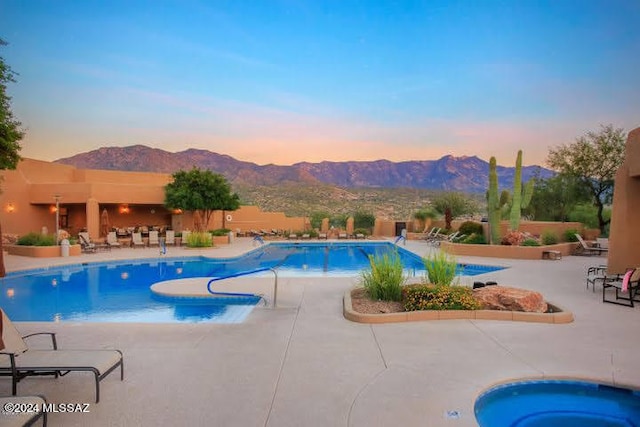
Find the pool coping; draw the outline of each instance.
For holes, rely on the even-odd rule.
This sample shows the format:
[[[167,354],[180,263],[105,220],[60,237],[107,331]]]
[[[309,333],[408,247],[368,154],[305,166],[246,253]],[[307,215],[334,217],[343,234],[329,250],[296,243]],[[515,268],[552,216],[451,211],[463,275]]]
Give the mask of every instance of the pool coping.
[[[573,322],[574,318],[573,313],[557,305],[547,301],[547,304],[557,311],[552,313],[541,313],[495,310],[425,310],[391,313],[369,314],[356,312],[352,305],[351,294],[352,288],[344,293],[343,302],[343,314],[346,319],[354,322],[374,324],[407,322],[416,321],[439,320],[468,319],[466,320],[492,320],[513,321],[535,323],[560,324],[565,324]]]

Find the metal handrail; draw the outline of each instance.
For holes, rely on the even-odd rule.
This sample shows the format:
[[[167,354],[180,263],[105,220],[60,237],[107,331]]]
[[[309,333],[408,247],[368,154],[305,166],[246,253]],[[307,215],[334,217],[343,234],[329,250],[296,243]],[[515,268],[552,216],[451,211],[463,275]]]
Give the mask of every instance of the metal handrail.
[[[254,294],[240,293],[218,292],[212,290],[210,285],[214,282],[227,279],[234,278],[247,275],[265,271],[270,271],[274,273],[275,280],[274,281],[274,292],[273,303],[272,307],[275,308],[277,303],[277,295],[278,277],[276,269],[272,267],[263,267],[257,269],[236,273],[229,275],[210,279],[207,284],[207,289],[210,294],[215,295],[247,296],[257,296]]]

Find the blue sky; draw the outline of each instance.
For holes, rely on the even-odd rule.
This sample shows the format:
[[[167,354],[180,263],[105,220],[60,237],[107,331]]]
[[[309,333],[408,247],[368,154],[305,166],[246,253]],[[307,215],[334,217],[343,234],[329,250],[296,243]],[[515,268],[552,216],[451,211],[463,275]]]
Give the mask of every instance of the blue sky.
[[[572,142],[575,138],[608,122],[627,131],[640,126],[640,4],[639,0],[463,1],[286,0],[276,1],[78,1],[0,0],[0,37],[9,43],[0,54],[20,76],[10,88],[14,113],[27,130],[22,155],[47,161],[102,147],[142,144],[171,151],[202,148],[261,164],[353,160],[426,160],[448,155],[496,156],[499,164],[514,164],[517,150],[524,149],[524,164],[543,164],[550,147]]]

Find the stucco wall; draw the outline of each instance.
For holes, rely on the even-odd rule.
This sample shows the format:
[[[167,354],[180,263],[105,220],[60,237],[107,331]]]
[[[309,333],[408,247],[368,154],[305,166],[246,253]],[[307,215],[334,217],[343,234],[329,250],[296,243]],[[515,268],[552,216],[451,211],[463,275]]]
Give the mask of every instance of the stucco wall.
[[[609,242],[608,269],[610,273],[622,273],[627,268],[640,266],[640,142],[640,127],[628,133],[625,151],[625,160],[616,174]]]

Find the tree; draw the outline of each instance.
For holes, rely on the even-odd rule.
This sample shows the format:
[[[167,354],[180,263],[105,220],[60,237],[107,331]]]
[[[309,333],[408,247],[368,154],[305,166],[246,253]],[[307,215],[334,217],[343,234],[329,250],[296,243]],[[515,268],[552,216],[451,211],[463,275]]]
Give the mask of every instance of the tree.
[[[225,178],[208,170],[201,170],[195,167],[190,171],[178,171],[173,174],[173,181],[165,186],[165,206],[170,209],[180,209],[193,212],[202,217],[202,223],[195,226],[206,227],[213,212],[217,210],[223,210],[223,229],[225,224],[224,211],[232,211],[239,208],[239,198],[237,194],[231,192],[230,186]]]
[[[547,159],[547,165],[565,175],[576,178],[581,185],[589,191],[594,205],[597,209],[598,224],[601,232],[605,233],[606,226],[611,221],[604,216],[604,206],[611,203],[612,199],[615,173],[624,160],[624,153],[626,136],[623,129],[614,129],[613,125],[601,126],[599,133],[591,131],[580,137],[572,144],[558,146],[550,150]]]
[[[437,215],[431,208],[422,208],[424,209],[420,209],[413,214],[413,218],[419,221],[420,225],[420,227],[424,232],[426,227],[426,223],[428,219],[435,219]]]
[[[547,179],[536,178],[532,198],[528,207],[524,210],[524,214],[537,221],[559,221],[564,222],[569,220],[570,213],[578,204],[586,202],[591,203],[591,196],[589,191],[575,178],[561,174],[555,176]],[[596,211],[594,206],[594,216],[593,220],[596,221]]]
[[[375,224],[375,216],[373,213],[359,210],[353,214],[354,222],[354,229],[366,229],[370,231],[372,230]]]
[[[453,219],[462,215],[469,214],[475,212],[477,209],[475,202],[462,193],[456,192],[445,192],[433,198],[431,202],[434,209],[439,213],[444,215],[445,219],[445,228],[449,231],[451,228],[451,223]]]
[[[15,81],[16,73],[4,62],[4,58],[0,56],[0,169],[15,169],[20,159],[19,152],[21,148],[20,142],[25,135],[21,128],[21,123],[15,119],[12,112],[10,103],[11,99],[7,94],[7,84]],[[6,273],[4,262],[2,244],[2,231],[0,225],[0,277],[4,277]],[[4,46],[7,44],[4,40],[0,39],[0,46]]]

